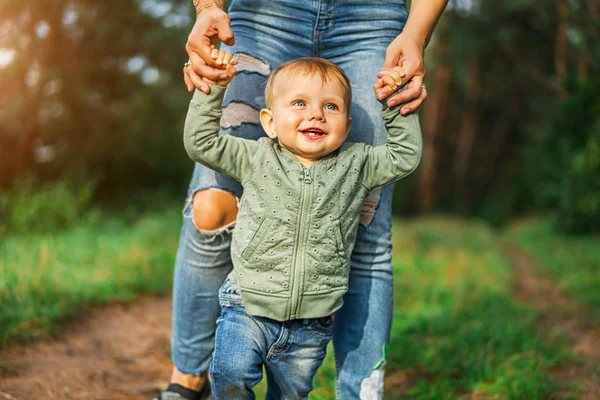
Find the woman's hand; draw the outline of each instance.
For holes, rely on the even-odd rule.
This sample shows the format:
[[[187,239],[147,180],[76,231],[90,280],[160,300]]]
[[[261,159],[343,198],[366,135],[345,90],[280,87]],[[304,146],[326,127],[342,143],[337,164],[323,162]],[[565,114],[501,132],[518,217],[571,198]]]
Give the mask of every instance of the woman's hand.
[[[210,86],[201,78],[206,78],[210,81],[217,82],[221,80],[225,80],[230,79],[230,75],[225,70],[226,64],[219,64],[217,59],[212,59],[211,54],[215,46],[221,41],[228,45],[233,45],[235,42],[233,33],[230,26],[230,19],[226,12],[213,3],[214,5],[202,8],[197,17],[196,22],[188,38],[186,45],[186,50],[189,56],[189,61],[183,69],[184,75],[184,81],[189,92],[192,92],[196,88],[206,93],[210,93]]]
[[[408,34],[402,32],[389,45],[386,52],[386,60],[381,71],[377,76],[379,79],[374,85],[377,97],[381,100],[389,96],[393,93],[390,86],[384,82],[385,71],[401,70],[400,77],[402,82],[397,82],[397,86],[401,86],[408,81],[409,83],[407,88],[401,92],[396,94],[387,100],[387,106],[392,107],[399,104],[406,103],[401,110],[401,114],[405,115],[418,109],[427,97],[427,93],[426,88],[423,82],[426,74],[423,58],[424,52],[424,46]]]

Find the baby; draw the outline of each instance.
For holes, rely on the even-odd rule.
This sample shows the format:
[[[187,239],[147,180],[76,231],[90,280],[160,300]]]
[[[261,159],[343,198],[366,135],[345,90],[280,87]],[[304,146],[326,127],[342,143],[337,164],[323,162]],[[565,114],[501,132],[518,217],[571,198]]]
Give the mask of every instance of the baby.
[[[210,369],[214,399],[254,399],[253,388],[262,378],[263,365],[267,371],[268,398],[305,399],[312,388],[312,379],[325,356],[327,343],[331,340],[333,313],[340,308],[348,285],[350,255],[353,249],[363,203],[372,189],[406,177],[418,167],[422,149],[421,133],[417,114],[399,115],[400,106],[389,108],[384,104],[382,114],[388,133],[387,145],[381,146],[344,142],[353,123],[350,117],[351,97],[350,82],[342,70],[332,62],[314,57],[296,59],[280,65],[270,76],[265,89],[266,107],[260,111],[260,123],[268,136],[255,141],[219,134],[222,100],[225,88],[235,74],[235,60],[230,54],[214,49],[214,57],[229,61],[225,69],[231,77],[211,85],[210,95],[196,90],[190,105],[185,125],[184,140],[186,150],[192,159],[240,181],[244,188],[232,240],[231,253],[234,268],[220,290],[219,297],[222,311],[217,323],[215,348]],[[395,91],[401,79],[399,69],[385,72],[384,82]]]

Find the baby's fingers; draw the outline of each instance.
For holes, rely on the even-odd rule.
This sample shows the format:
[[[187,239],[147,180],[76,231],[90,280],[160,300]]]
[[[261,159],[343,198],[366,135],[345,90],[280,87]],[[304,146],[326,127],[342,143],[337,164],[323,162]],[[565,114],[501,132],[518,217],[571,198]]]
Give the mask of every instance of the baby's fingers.
[[[225,52],[223,59],[223,64],[226,65],[234,62],[231,61],[235,60],[233,58],[233,54],[229,52]]]
[[[232,78],[235,75],[236,71],[236,69],[233,63],[228,63],[226,67],[226,71]]]
[[[389,75],[393,78],[396,83],[398,87],[402,86],[402,81],[403,79],[406,75],[402,68],[398,66],[395,66],[390,72],[389,70]]]
[[[220,50],[215,47],[217,46],[211,45],[211,55],[210,55],[212,59],[217,60],[219,55]]]
[[[232,57],[232,54],[226,51],[220,50],[219,53],[217,60],[216,58],[216,63],[220,65],[224,66],[227,64],[228,64]]]
[[[393,92],[399,87],[393,77],[389,74],[385,73],[381,78],[381,80],[385,86],[386,86]]]
[[[220,66],[220,65],[224,65],[228,62],[225,62],[228,53],[225,51],[217,49],[214,45],[211,45],[212,50],[211,51],[211,58],[214,59],[216,64]]]
[[[216,84],[219,86],[226,87],[232,80],[236,72],[236,70],[233,64],[232,63],[228,63],[225,67],[225,71],[228,78],[220,79]]]

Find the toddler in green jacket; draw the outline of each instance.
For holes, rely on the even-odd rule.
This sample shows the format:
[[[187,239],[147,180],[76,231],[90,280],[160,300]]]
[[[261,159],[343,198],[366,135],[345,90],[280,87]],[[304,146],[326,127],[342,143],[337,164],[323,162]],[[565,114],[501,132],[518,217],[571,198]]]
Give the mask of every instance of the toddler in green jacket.
[[[353,249],[363,203],[371,190],[406,177],[418,167],[422,150],[421,130],[416,114],[400,115],[400,105],[389,109],[382,100],[382,114],[388,133],[387,144],[381,146],[344,142],[353,123],[350,117],[351,89],[348,78],[338,66],[324,59],[311,57],[292,60],[275,69],[268,80],[265,91],[266,107],[260,111],[260,122],[267,136],[255,141],[220,134],[221,102],[227,85],[235,74],[234,60],[225,68],[231,77],[211,85],[210,95],[196,90],[191,102],[185,124],[184,139],[185,148],[192,159],[240,181],[244,189],[232,238],[231,253],[234,268],[221,288],[219,295],[222,311],[218,321],[211,372],[213,396],[217,399],[254,399],[252,389],[262,379],[262,365],[266,367],[270,398],[306,398],[312,387],[312,379],[323,359],[331,334],[332,315],[341,306],[348,284],[350,254]],[[384,82],[394,90],[401,81],[399,69],[385,72]],[[233,60],[230,54],[214,49],[215,57]]]

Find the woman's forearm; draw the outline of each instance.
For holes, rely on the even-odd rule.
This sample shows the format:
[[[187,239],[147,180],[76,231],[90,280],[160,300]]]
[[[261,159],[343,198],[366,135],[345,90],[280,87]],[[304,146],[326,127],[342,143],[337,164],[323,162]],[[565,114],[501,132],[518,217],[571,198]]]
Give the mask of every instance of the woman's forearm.
[[[424,49],[428,44],[435,26],[447,4],[448,0],[412,0],[409,15],[405,26],[403,30],[403,34],[407,34],[413,37],[418,44]]]

